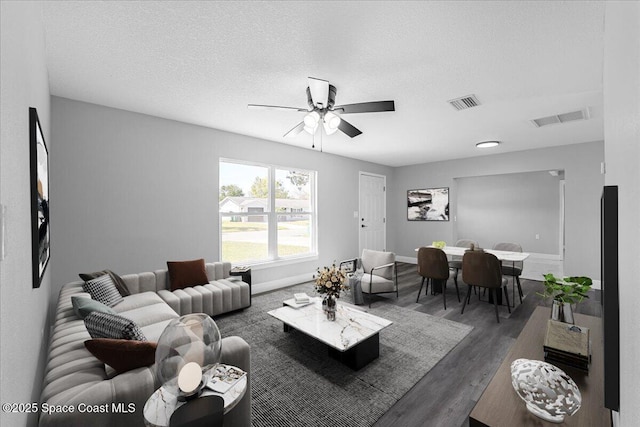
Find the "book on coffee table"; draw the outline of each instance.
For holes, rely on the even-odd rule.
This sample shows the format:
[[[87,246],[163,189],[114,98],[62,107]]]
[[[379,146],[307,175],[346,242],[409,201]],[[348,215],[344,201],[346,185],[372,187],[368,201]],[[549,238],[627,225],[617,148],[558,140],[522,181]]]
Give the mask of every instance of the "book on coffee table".
[[[309,296],[305,293],[295,293],[294,295],[294,299],[297,304],[308,303],[310,300]]]
[[[302,302],[300,303],[296,302],[295,298],[289,298],[291,299],[284,300],[283,303],[285,305],[293,308],[296,309],[312,304],[315,300],[312,298],[308,298],[310,299],[306,302]]]

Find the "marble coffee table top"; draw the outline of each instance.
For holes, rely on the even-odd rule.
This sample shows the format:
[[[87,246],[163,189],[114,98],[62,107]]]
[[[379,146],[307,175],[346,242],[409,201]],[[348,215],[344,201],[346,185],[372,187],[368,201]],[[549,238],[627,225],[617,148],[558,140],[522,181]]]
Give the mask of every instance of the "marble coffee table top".
[[[286,306],[268,312],[268,314],[280,320],[287,325],[308,335],[340,351],[346,351],[362,341],[372,336],[393,323],[392,321],[370,314],[351,306],[338,301],[335,321],[329,321],[322,309],[321,298],[315,297],[312,304],[297,308]]]

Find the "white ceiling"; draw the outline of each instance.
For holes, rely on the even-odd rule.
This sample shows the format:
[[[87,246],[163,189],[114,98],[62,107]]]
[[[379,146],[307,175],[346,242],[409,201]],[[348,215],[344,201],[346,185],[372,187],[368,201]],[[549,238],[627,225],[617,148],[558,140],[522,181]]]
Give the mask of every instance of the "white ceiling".
[[[311,149],[311,136],[304,133],[286,140],[281,136],[303,118],[303,112],[248,110],[247,103],[306,107],[307,76],[329,80],[337,89],[336,104],[395,99],[396,112],[349,115],[348,121],[364,132],[353,140],[340,132],[323,138],[323,151],[388,165],[395,166],[585,142],[603,140],[603,102],[602,91],[604,3],[599,1],[463,2],[331,2],[327,1],[219,2],[81,2],[51,1],[43,4],[51,94],[248,135]],[[529,123],[530,119],[587,108],[591,108],[590,120],[536,128]],[[446,100],[475,93],[482,106],[457,112]],[[481,151],[475,148],[476,141],[503,140],[499,148]]]

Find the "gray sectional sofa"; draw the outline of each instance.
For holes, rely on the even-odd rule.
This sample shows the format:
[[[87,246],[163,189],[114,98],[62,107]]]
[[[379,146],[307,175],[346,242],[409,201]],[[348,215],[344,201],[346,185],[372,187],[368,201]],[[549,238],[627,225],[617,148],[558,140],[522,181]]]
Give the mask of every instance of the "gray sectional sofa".
[[[155,375],[155,366],[139,368],[113,376],[112,370],[92,355],[84,346],[84,341],[91,338],[83,322],[72,310],[71,296],[91,296],[83,291],[81,280],[64,285],[60,293],[49,345],[49,351],[40,405],[61,411],[52,413],[40,412],[39,426],[144,426],[143,410],[146,400],[160,386]],[[251,301],[250,286],[235,277],[230,277],[230,263],[211,263],[205,265],[210,284],[170,292],[167,270],[121,276],[131,294],[112,308],[118,313],[134,321],[141,329],[148,341],[157,341],[167,324],[173,319],[185,314],[204,312],[212,316],[248,307]],[[222,346],[222,362],[240,367],[248,373],[248,388],[243,398],[234,409],[224,416],[225,426],[251,426],[251,414],[250,348],[248,344],[239,336],[223,337]],[[112,403],[135,404],[134,413],[118,413],[112,410]],[[102,412],[79,412],[87,405],[107,409]]]

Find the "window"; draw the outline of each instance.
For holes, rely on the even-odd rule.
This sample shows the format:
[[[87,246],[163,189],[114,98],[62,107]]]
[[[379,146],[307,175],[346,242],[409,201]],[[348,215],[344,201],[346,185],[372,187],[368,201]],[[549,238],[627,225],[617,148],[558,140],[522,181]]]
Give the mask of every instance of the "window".
[[[222,260],[237,263],[250,263],[271,261],[316,255],[315,177],[317,172],[276,166],[241,162],[234,160],[221,159],[219,166],[219,205],[221,256]]]

